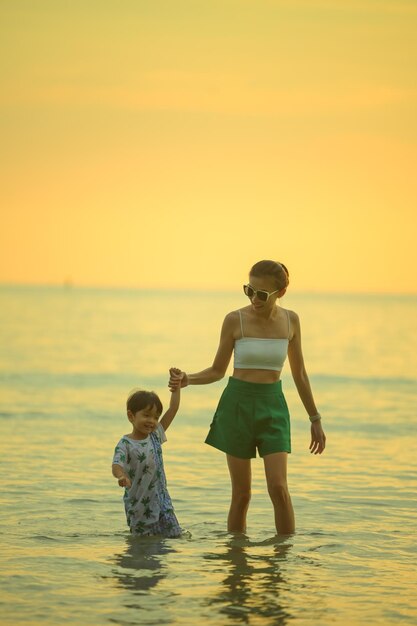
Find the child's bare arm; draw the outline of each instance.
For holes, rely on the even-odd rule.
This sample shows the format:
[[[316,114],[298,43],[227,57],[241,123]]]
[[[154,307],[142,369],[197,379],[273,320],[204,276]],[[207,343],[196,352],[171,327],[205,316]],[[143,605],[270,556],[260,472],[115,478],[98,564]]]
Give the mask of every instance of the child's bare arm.
[[[172,391],[171,394],[170,404],[168,409],[163,416],[160,421],[160,422],[166,432],[174,418],[179,408],[180,402],[181,387],[179,385],[176,390]],[[173,374],[179,378],[183,377],[183,372],[176,368],[170,368],[170,374]]]
[[[131,487],[131,481],[129,477],[128,477],[121,466],[117,464],[112,464],[112,473],[113,475],[118,481],[119,486],[129,488]]]

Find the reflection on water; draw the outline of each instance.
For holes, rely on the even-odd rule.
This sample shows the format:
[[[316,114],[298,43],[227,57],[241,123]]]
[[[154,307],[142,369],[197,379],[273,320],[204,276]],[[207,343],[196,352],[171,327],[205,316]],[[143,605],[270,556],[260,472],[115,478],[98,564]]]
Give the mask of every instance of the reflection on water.
[[[145,610],[149,623],[161,623],[178,618],[173,600],[189,580],[201,579],[201,585],[195,586],[190,598],[197,592],[201,605],[207,607],[209,614],[225,621],[217,623],[242,624],[265,623],[283,626],[296,617],[291,612],[288,594],[291,585],[285,574],[287,564],[293,548],[293,538],[275,536],[263,541],[256,542],[241,534],[232,535],[222,533],[213,552],[204,552],[196,561],[196,568],[192,572],[184,570],[174,586],[172,579],[173,572],[171,566],[175,568],[177,578],[179,562],[188,548],[182,543],[176,547],[174,542],[155,537],[127,537],[123,551],[112,556],[112,581],[115,586],[128,592],[124,597],[125,608],[129,611],[138,609]],[[201,571],[201,559],[205,565]]]
[[[126,545],[123,552],[115,555],[112,561],[119,569],[112,569],[114,577],[117,586],[122,587],[132,592],[136,595],[143,595],[156,586],[167,574],[167,564],[163,557],[175,551],[172,547],[165,544],[165,542],[158,537],[129,537],[126,540]]]
[[[218,612],[240,623],[249,624],[254,617],[274,618],[273,624],[285,626],[292,617],[285,606],[286,602],[286,592],[288,585],[282,570],[282,565],[286,560],[293,545],[290,538],[281,538],[277,536],[259,543],[252,542],[244,535],[234,535],[223,545],[224,551],[205,554],[204,558],[208,560],[215,560],[227,574],[222,582],[220,593],[206,602],[210,605],[217,605]],[[270,543],[270,549],[257,555],[256,547],[264,547]]]

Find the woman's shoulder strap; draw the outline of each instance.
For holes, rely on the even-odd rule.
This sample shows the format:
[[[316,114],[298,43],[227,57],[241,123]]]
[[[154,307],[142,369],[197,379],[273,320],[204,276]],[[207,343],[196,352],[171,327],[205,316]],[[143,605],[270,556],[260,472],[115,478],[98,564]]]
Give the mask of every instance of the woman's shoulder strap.
[[[239,315],[241,331],[242,338],[244,338],[243,325],[242,318],[241,309],[238,310]]]
[[[288,340],[290,340],[291,331],[291,327],[289,311],[290,310],[286,309],[288,324]]]

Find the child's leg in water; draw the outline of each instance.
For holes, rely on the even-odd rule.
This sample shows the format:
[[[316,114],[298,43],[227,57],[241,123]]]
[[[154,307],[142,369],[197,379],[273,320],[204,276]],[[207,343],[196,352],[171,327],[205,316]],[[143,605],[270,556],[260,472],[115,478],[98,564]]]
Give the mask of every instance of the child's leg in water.
[[[130,524],[131,533],[136,536],[152,536],[161,535],[167,537],[179,537],[183,532],[173,510],[170,510],[160,515],[159,521],[150,524],[145,522],[142,520],[131,520],[131,526]]]

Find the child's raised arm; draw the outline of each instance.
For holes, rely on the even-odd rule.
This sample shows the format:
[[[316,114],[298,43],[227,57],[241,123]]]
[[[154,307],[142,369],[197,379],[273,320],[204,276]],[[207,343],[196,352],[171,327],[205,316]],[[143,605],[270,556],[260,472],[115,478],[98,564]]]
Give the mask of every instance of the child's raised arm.
[[[166,432],[174,418],[179,408],[180,402],[181,387],[179,385],[176,390],[172,391],[171,394],[170,404],[168,409],[163,416],[160,421],[160,422]],[[180,379],[185,375],[182,371],[177,368],[170,368],[170,376],[174,375]]]

